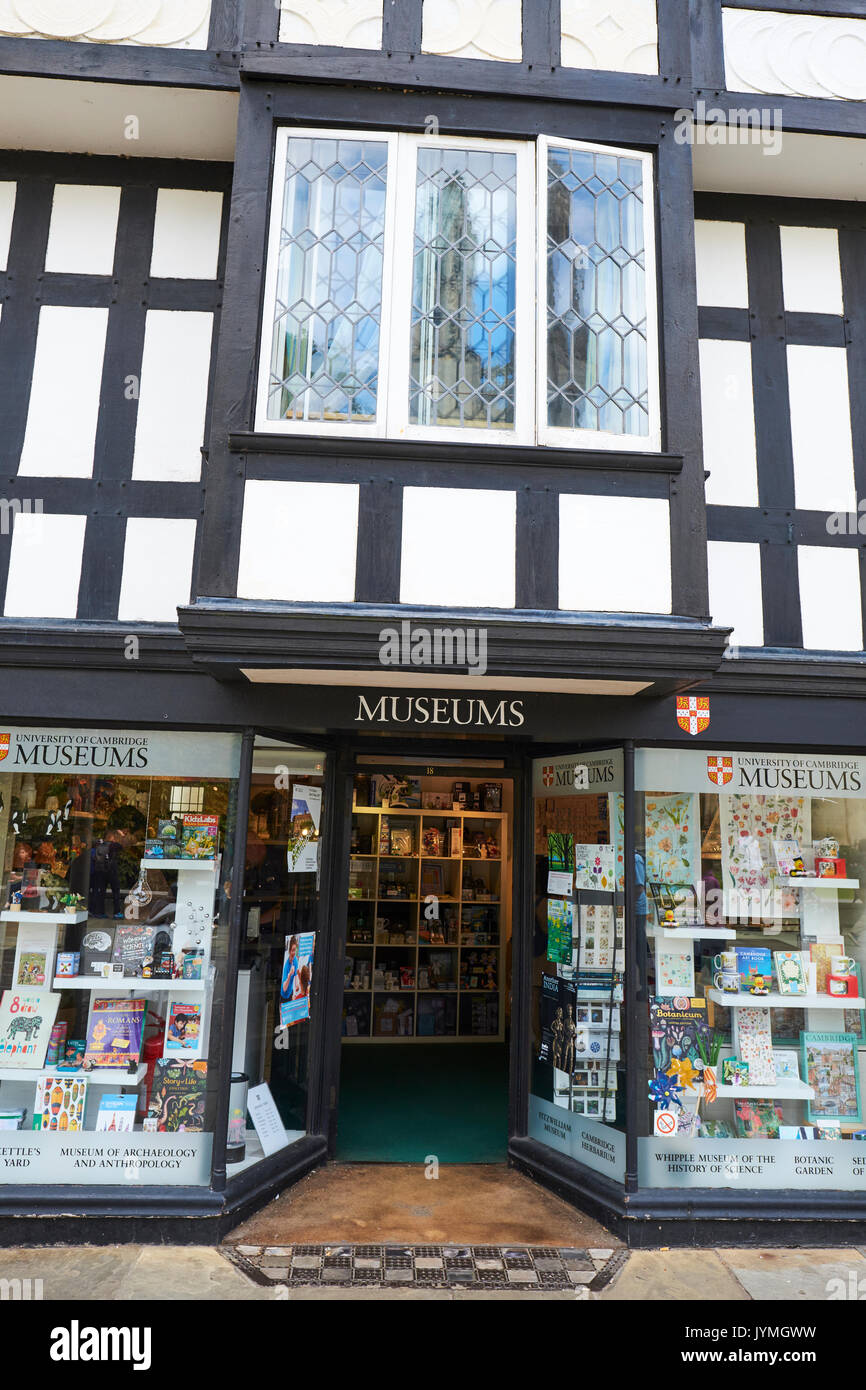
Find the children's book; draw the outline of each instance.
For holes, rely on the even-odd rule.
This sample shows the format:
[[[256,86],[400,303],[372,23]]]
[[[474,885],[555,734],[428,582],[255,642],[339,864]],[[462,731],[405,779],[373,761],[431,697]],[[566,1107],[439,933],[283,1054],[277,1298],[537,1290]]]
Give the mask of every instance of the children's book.
[[[763,978],[768,990],[772,988],[773,978],[773,971],[772,952],[767,948],[750,948],[736,947],[737,966],[740,977],[740,987],[742,992],[748,992],[754,979],[759,976]]]
[[[178,1051],[195,1052],[200,1051],[201,1041],[202,1007],[199,1003],[175,1002],[171,1002],[166,1037],[166,1052]]]
[[[742,1138],[780,1138],[780,1125],[783,1115],[781,1107],[769,1101],[736,1100],[734,1106],[738,1136]]]
[[[152,957],[157,929],[151,926],[127,925],[120,924],[116,929],[112,955],[113,963],[122,965],[125,977],[141,977],[144,960]]]
[[[19,920],[12,979],[15,985],[42,988],[50,988],[53,978],[53,971],[57,939],[57,924],[33,924]]]
[[[190,1061],[162,1058],[155,1061],[154,1079],[148,1110],[148,1119],[158,1132],[203,1132],[207,1082],[207,1062],[203,1060]]]
[[[100,1099],[95,1128],[98,1131],[133,1132],[137,1103],[137,1095],[133,1093],[121,1093],[117,1094],[103,1094]]]
[[[147,1000],[98,998],[93,1001],[87,1036],[84,1064],[99,1068],[111,1067],[125,1069],[138,1064],[140,1060],[147,1004]]]
[[[87,1086],[87,1079],[58,1075],[50,1075],[37,1079],[34,1105],[33,1130],[80,1132],[84,1127],[84,1114]]]
[[[775,951],[773,955],[774,965],[779,992],[783,994],[799,995],[808,993],[807,958],[802,952],[786,951]]]
[[[0,1005],[0,1066],[36,1070],[43,1068],[61,996],[45,988],[15,987],[4,991]]]
[[[219,828],[219,817],[215,815],[193,814],[185,814],[183,818],[182,839],[182,857],[203,860],[215,859],[218,850]]]
[[[650,1003],[650,1028],[655,1068],[666,1070],[674,1057],[691,1060],[696,1066],[703,1065],[698,1040],[706,1041],[708,1036],[707,1003],[703,998],[687,997],[670,999],[656,996]]]

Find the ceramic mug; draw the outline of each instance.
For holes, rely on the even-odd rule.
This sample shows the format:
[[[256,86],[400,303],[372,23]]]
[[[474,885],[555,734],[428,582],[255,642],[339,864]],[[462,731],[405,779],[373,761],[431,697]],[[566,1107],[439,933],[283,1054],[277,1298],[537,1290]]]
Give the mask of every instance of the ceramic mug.
[[[714,986],[723,992],[730,993],[734,993],[739,992],[740,986],[740,980],[738,971],[729,969],[720,969],[715,972],[713,979]]]
[[[737,971],[738,966],[736,952],[732,950],[719,953],[713,957],[713,968],[717,971]]]
[[[836,976],[847,976],[855,973],[855,962],[853,958],[846,956],[832,957],[831,966],[831,973]]]

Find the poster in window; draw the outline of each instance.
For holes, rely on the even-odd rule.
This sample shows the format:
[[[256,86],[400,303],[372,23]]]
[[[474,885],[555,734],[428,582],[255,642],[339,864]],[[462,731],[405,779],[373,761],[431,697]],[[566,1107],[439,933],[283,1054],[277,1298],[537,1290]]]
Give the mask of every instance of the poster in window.
[[[318,865],[318,843],[320,828],[322,797],[322,787],[296,783],[292,790],[291,821],[289,832],[287,852],[287,866],[290,873],[316,872]]]
[[[666,883],[684,883],[697,884],[701,874],[700,855],[698,796],[694,793],[663,795],[652,795],[648,793],[645,800],[645,854],[647,878]]]
[[[310,992],[314,959],[315,933],[299,933],[286,937],[280,997],[280,1027],[286,1028],[310,1018]]]

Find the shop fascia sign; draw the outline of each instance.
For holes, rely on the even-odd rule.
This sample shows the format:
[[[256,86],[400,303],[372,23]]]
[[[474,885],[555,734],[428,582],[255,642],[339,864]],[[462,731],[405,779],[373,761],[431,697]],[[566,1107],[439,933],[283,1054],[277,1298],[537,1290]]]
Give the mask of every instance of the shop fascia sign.
[[[533,765],[533,794],[537,796],[562,797],[596,792],[601,793],[622,791],[623,785],[623,755],[620,749],[581,753],[537,759]]]
[[[239,739],[236,735],[193,734],[163,731],[36,728],[4,728],[0,725],[0,774],[17,772],[102,773],[137,775],[237,777],[239,762]]]
[[[761,795],[772,794],[866,798],[866,759],[857,755],[760,751],[743,752],[667,749],[646,749],[635,752],[635,787],[642,791],[695,791]]]
[[[355,696],[354,723],[381,725],[412,725],[452,728],[461,727],[518,729],[525,723],[524,702],[520,699],[473,696],[450,696],[430,694],[359,692]]]

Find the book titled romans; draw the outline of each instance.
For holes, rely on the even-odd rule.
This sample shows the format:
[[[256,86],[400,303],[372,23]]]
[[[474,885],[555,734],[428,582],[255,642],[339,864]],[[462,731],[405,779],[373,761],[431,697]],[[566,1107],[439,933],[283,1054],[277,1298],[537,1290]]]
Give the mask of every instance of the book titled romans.
[[[104,998],[94,1000],[87,1035],[85,1063],[97,1068],[112,1067],[126,1069],[138,1064],[141,1054],[147,1004],[147,1000],[133,999],[111,999]]]

